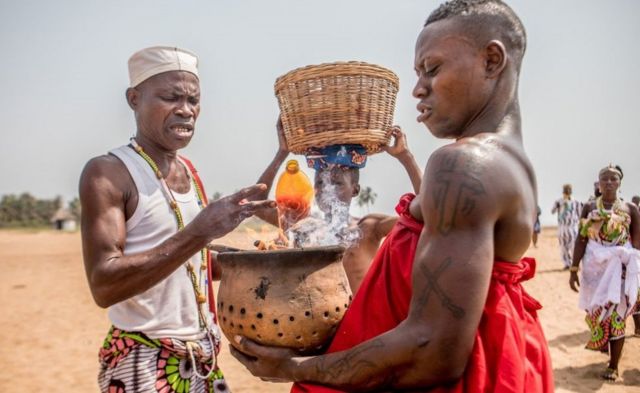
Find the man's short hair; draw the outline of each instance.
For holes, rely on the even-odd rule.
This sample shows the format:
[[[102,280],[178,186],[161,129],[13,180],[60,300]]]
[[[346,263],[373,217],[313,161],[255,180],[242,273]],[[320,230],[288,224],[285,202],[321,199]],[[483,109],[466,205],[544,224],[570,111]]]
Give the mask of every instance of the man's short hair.
[[[451,0],[442,4],[430,14],[425,23],[425,27],[434,22],[456,17],[465,19],[464,27],[475,37],[482,38],[493,29],[493,34],[497,33],[509,53],[513,53],[518,70],[526,48],[526,31],[520,19],[510,7],[500,0]]]

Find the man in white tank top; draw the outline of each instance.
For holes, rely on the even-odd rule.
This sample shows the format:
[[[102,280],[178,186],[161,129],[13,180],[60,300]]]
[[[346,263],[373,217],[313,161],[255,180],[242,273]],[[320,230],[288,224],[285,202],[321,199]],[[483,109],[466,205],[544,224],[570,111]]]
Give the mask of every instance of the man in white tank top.
[[[216,360],[220,337],[215,318],[210,280],[219,279],[219,273],[212,265],[206,246],[211,240],[224,236],[255,212],[275,206],[273,201],[246,201],[267,187],[262,184],[252,186],[208,204],[202,185],[192,164],[177,153],[191,141],[200,109],[200,91],[196,56],[189,51],[172,47],[150,47],[135,53],[129,60],[130,87],[126,91],[127,100],[135,115],[137,130],[130,143],[112,150],[108,154],[91,159],[84,168],[80,181],[80,197],[83,209],[82,222],[83,257],[89,285],[95,301],[101,307],[109,308],[109,317],[113,325],[100,351],[100,371],[98,379],[101,391],[152,392],[229,392]]]

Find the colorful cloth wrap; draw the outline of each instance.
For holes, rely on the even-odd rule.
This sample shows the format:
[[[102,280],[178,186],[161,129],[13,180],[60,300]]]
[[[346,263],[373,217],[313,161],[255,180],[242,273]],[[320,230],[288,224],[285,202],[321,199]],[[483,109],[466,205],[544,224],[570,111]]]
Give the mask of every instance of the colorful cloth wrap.
[[[495,261],[486,303],[466,370],[462,378],[454,384],[430,389],[411,390],[415,392],[542,392],[554,392],[552,367],[545,338],[536,313],[542,306],[524,291],[521,282],[533,278],[535,271],[535,259],[524,258],[518,263]],[[416,248],[423,224],[415,220],[409,213],[409,205],[414,196],[406,193],[401,199],[396,209],[400,218],[381,246],[361,286],[347,311],[327,352],[336,352],[350,348],[394,328],[407,317],[412,290],[411,275]],[[341,391],[322,386],[307,384],[294,384],[291,391],[295,393],[335,393]]]
[[[599,242],[589,239],[582,262],[581,279],[581,284],[579,296],[579,307],[587,312],[585,319],[591,333],[591,337],[585,348],[606,352],[608,348],[609,341],[625,337],[626,319],[629,315],[637,313],[639,295],[640,251],[631,247],[630,241],[618,246],[604,245]]]
[[[206,338],[196,342],[186,342],[169,338],[152,339],[140,332],[127,332],[112,326],[99,353],[100,369],[98,381],[102,393],[154,392],[167,393],[226,393],[230,392],[222,373],[214,361],[219,349],[219,344],[212,348],[211,343]],[[192,345],[195,365],[191,361],[186,345]],[[201,379],[194,371],[195,366],[199,374],[206,375],[214,368],[208,379]]]
[[[333,145],[320,148],[310,148],[305,154],[308,166],[316,170],[328,168],[332,166],[340,166],[350,168],[364,168],[367,158],[367,151],[362,145],[352,144],[345,145]]]
[[[586,349],[608,352],[609,341],[625,338],[626,319],[629,315],[636,314],[640,306],[639,276],[640,272],[640,251],[632,247],[629,241],[630,235],[631,216],[622,209],[622,201],[617,198],[610,210],[604,209],[602,197],[597,197],[596,208],[589,213],[587,217],[581,220],[580,235],[589,239],[582,259],[581,284],[579,296],[579,307],[587,312],[585,320],[591,332],[590,340],[586,345]]]

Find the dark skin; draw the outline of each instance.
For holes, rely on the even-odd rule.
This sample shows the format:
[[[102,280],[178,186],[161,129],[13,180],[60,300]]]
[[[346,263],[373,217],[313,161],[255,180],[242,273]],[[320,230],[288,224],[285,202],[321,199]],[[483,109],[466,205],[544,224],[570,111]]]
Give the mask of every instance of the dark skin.
[[[598,186],[602,194],[603,205],[605,209],[611,209],[616,199],[621,180],[620,175],[613,171],[606,171],[600,174]],[[631,218],[630,231],[630,238],[631,244],[635,249],[640,249],[640,212],[635,204],[623,201],[622,210],[629,214]],[[617,370],[624,343],[624,338],[616,340],[609,341],[610,349],[610,354],[609,369]],[[579,235],[575,242],[572,267],[578,268],[585,253],[588,241],[586,237]],[[580,284],[578,272],[573,270],[570,274],[569,285],[573,291],[578,292]],[[596,209],[596,201],[590,201],[585,205],[581,214],[581,218],[586,218],[590,212]],[[634,314],[634,321],[636,328],[636,334],[639,333],[640,320],[640,316]],[[608,379],[615,378],[615,376],[609,373],[605,373],[604,377]]]
[[[407,319],[390,331],[345,351],[312,357],[298,357],[290,350],[262,346],[238,336],[232,353],[256,376],[287,381],[305,381],[349,391],[382,391],[432,386],[454,381],[462,376],[474,343],[474,339],[485,303],[494,259],[517,263],[528,248],[536,211],[536,188],[533,170],[523,150],[517,92],[519,66],[498,37],[487,42],[477,43],[454,17],[433,23],[424,28],[416,42],[415,65],[419,78],[412,94],[418,99],[419,120],[437,137],[455,139],[455,142],[437,150],[428,161],[420,192],[412,207],[425,223],[417,248],[413,271],[413,294]],[[461,282],[465,283],[464,291],[458,290]]]
[[[365,216],[359,220],[352,220],[350,227],[357,226],[362,235],[357,244],[347,249],[343,258],[343,263],[353,294],[357,291],[382,240],[391,230],[397,221],[397,217],[373,213]],[[407,172],[414,188],[414,192],[419,193],[422,171],[408,147],[405,135],[398,126],[393,126],[388,131],[388,135],[393,138],[393,143],[382,148],[401,163]],[[288,156],[288,151],[281,121],[278,120],[277,125],[279,148],[274,158],[257,181],[266,184],[269,189],[255,197],[266,198],[279,168]],[[334,168],[328,178],[336,189],[336,195],[341,202],[350,205],[353,198],[359,194],[360,186],[346,171]],[[325,180],[318,171],[314,177],[314,186],[316,201],[320,209],[326,214],[331,210],[321,203],[321,191]],[[261,213],[258,216],[272,225],[278,226],[278,212],[275,208]],[[283,229],[287,230],[289,221],[285,219],[281,223]]]
[[[572,191],[572,190],[571,186],[566,185],[564,186],[563,187],[563,197],[567,199],[571,199]],[[559,210],[561,206],[560,205],[556,203],[552,209],[552,214],[554,214]]]
[[[343,263],[353,294],[357,292],[382,241],[389,233],[398,220],[398,216],[389,216],[377,213],[373,213],[365,216],[358,221],[358,227],[362,233],[362,237],[357,244],[347,249],[343,258]],[[403,166],[408,174],[414,190],[416,194],[420,192],[420,186],[423,173],[408,147],[406,136],[397,125],[388,132],[394,139],[393,145],[383,147],[385,151],[399,161]]]
[[[144,292],[171,274],[212,240],[223,236],[235,228],[244,219],[258,211],[273,207],[274,201],[245,201],[266,188],[264,184],[255,185],[211,203],[198,214],[186,227],[157,246],[141,253],[129,255],[123,253],[126,236],[126,221],[134,214],[138,201],[138,191],[124,164],[114,156],[105,155],[91,159],[86,165],[81,175],[79,187],[83,213],[81,226],[84,264],[90,288],[95,301],[100,306],[105,308]],[[198,78],[189,72],[173,71],[153,76],[134,88],[129,88],[126,93],[127,101],[135,114],[137,126],[136,141],[157,164],[171,190],[181,193],[187,192],[191,187],[187,171],[177,159],[178,150],[187,146],[193,135],[197,118],[200,111],[200,91]]]

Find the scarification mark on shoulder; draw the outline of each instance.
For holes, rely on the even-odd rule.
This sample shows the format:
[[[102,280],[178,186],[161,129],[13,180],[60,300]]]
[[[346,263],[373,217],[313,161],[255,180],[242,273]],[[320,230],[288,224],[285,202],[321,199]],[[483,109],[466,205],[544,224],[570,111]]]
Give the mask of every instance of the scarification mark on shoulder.
[[[483,167],[479,159],[473,154],[464,154],[458,150],[442,156],[440,162],[435,162],[433,194],[434,203],[437,210],[437,230],[443,235],[447,236],[455,226],[457,218],[461,215],[466,216],[474,212],[479,196],[487,193],[481,177]]]

